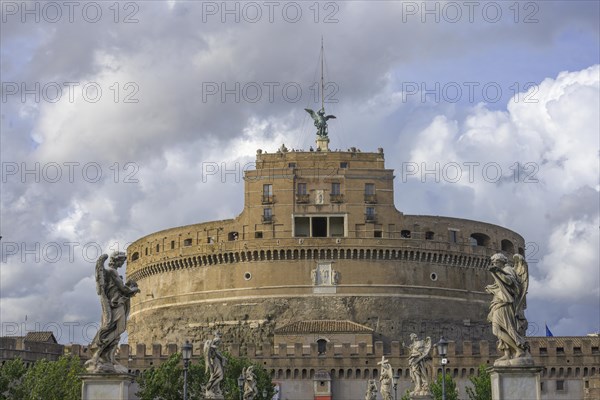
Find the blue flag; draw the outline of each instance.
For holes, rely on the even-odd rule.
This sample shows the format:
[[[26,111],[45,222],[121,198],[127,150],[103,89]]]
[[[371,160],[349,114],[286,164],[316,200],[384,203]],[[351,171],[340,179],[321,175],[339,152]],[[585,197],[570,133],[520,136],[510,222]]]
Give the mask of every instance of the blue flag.
[[[549,328],[548,327],[546,323],[545,325],[546,333],[546,337],[553,337],[553,335]]]

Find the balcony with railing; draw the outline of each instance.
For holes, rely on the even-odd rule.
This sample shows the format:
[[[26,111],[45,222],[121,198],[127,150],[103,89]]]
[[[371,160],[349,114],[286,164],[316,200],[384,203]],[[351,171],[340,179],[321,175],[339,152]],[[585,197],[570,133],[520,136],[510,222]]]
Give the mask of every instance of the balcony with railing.
[[[365,194],[364,197],[364,202],[368,204],[373,204],[377,203],[377,196],[374,194]]]
[[[262,198],[262,204],[273,204],[275,201],[275,196],[273,195],[264,195],[263,193]]]
[[[344,201],[344,195],[342,194],[330,194],[330,203],[343,203]]]
[[[377,221],[376,214],[368,213],[366,213],[365,216],[365,222],[371,223],[375,223]]]
[[[309,194],[296,194],[296,203],[303,204],[309,203],[310,197],[309,199]]]

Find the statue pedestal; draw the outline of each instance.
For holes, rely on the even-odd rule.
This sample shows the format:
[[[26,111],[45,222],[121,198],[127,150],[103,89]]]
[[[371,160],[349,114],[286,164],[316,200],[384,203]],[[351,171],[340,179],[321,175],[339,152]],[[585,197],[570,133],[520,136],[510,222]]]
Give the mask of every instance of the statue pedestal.
[[[317,137],[316,142],[317,150],[320,151],[325,152],[329,151],[328,145],[329,143],[329,138],[327,137]]]
[[[431,394],[423,395],[414,395],[410,394],[409,397],[412,400],[433,400],[433,396]]]
[[[202,400],[224,400],[224,396],[222,395],[206,395],[205,393],[204,397],[201,397]]]
[[[492,393],[492,400],[541,400],[540,373],[543,368],[534,366],[524,367],[513,366],[501,367],[495,366],[488,369],[491,375]]]
[[[124,374],[106,373],[104,374],[82,374],[82,400],[127,400],[135,398],[129,396],[130,387],[134,382],[135,376],[130,374]]]

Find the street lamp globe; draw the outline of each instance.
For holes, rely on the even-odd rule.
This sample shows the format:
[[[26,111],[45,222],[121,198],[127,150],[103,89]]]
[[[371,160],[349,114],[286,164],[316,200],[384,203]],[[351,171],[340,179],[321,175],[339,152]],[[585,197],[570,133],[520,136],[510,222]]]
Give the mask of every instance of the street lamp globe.
[[[442,400],[446,400],[446,389],[445,391],[446,378],[445,374],[447,361],[446,357],[448,349],[448,341],[442,336],[438,343],[436,345],[438,353],[441,358],[442,372]]]
[[[438,353],[441,356],[439,357],[445,358],[446,354],[447,356],[448,346],[448,341],[442,336],[438,343],[436,345]]]
[[[191,359],[192,353],[192,345],[187,339],[185,343],[182,347],[182,357],[185,363]]]
[[[187,376],[189,364],[192,354],[192,350],[193,346],[187,339],[185,343],[182,347],[182,355],[184,366],[184,381],[183,396],[183,400],[188,400],[187,387]]]
[[[237,382],[240,395],[240,399],[242,399],[243,392],[244,388],[245,376],[244,378],[243,374],[239,374],[241,375],[237,378]]]

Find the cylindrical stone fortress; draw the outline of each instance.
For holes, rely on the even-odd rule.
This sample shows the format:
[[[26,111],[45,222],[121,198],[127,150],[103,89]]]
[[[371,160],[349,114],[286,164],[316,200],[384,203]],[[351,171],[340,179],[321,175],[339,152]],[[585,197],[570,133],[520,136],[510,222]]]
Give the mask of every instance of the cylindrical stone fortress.
[[[148,235],[135,241],[128,249],[127,277],[137,280],[142,293],[132,299],[131,319],[128,327],[130,344],[179,343],[186,339],[201,340],[217,329],[223,333],[225,341],[243,344],[272,342],[274,329],[296,321],[311,320],[349,320],[373,328],[376,339],[388,344],[393,340],[407,340],[409,333],[438,337],[442,334],[453,340],[494,340],[486,319],[490,298],[483,288],[492,281],[486,268],[493,253],[523,254],[525,245],[522,237],[513,231],[487,223],[447,217],[406,215],[394,208],[393,171],[385,168],[383,150],[373,153],[363,153],[354,149],[343,152],[319,151],[288,151],[283,148],[275,154],[257,153],[256,169],[245,173],[245,208],[235,219],[203,223],[173,228]]]

